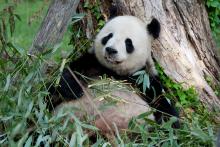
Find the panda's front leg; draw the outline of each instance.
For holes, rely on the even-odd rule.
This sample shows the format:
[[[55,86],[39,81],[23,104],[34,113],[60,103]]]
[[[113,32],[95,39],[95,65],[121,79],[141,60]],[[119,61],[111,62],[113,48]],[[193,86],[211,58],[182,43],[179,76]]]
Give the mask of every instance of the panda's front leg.
[[[155,64],[151,56],[147,59],[146,63],[145,70],[150,76],[157,76],[158,74],[158,72],[157,72]]]
[[[160,80],[159,76],[152,58],[149,58],[149,59],[146,64],[146,72],[148,72],[150,77],[150,87],[146,89],[146,95],[145,93],[146,99],[146,100],[150,105],[151,106],[157,110],[154,114],[157,122],[161,124],[162,120],[168,120],[169,117],[174,116],[178,119],[179,118],[179,114],[175,107],[164,95],[164,91],[163,87],[164,87]],[[179,120],[177,120],[173,125],[174,128],[179,128],[180,126]]]

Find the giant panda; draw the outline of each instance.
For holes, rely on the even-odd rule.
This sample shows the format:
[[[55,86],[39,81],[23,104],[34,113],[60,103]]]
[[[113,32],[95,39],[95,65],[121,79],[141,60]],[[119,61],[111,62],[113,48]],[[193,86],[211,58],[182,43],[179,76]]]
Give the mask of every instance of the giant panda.
[[[151,107],[155,109],[154,113],[149,115],[149,119],[155,120],[160,125],[164,119],[166,122],[170,116],[180,117],[175,107],[167,100],[163,94],[163,87],[158,77],[154,62],[151,55],[151,44],[153,40],[159,37],[160,29],[160,24],[157,19],[153,18],[149,23],[145,23],[140,19],[134,16],[117,16],[110,19],[96,36],[93,48],[74,61],[69,64],[69,68],[65,68],[64,70],[58,87],[51,87],[49,91],[54,95],[60,95],[66,100],[60,104],[59,100],[53,103],[57,105],[55,110],[57,113],[66,109],[69,111],[74,110],[73,108],[77,107],[81,110],[75,113],[78,117],[83,118],[84,113],[95,116],[95,120],[93,122],[102,132],[107,132],[114,128],[115,123],[119,130],[126,129],[131,118],[139,115],[145,112],[151,111]],[[95,79],[97,79],[104,74],[116,80],[125,81],[131,83],[134,88],[138,87],[133,76],[132,75],[140,70],[144,70],[149,74],[150,80],[150,88],[147,88],[145,94],[136,93],[128,88],[128,90],[116,90],[111,92],[110,94],[115,97],[119,97],[124,101],[121,101],[116,105],[102,111],[97,110],[105,101],[96,98],[88,87],[89,83],[85,80],[80,75]],[[179,121],[174,122],[173,127],[179,128]]]

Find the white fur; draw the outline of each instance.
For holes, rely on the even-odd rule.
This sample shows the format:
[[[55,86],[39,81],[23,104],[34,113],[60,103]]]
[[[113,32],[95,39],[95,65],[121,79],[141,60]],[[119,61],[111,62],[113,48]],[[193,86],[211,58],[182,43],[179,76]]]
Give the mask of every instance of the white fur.
[[[151,57],[151,44],[153,37],[148,33],[147,29],[147,25],[143,21],[136,17],[132,16],[118,16],[108,22],[107,23],[101,30],[96,37],[94,45],[94,51],[97,58],[102,65],[116,72],[117,74],[122,75],[130,75],[132,74],[141,68],[147,65],[153,66],[153,67],[146,67],[148,71],[150,70],[154,70],[154,63]],[[117,50],[118,51],[117,56],[112,60],[116,61],[120,61],[122,63],[116,64],[105,59],[106,52],[105,48],[107,47],[111,47]],[[129,37],[132,41],[134,48],[134,52],[130,54],[127,53],[125,43],[125,39]],[[111,33],[113,33],[113,37],[109,40],[105,46],[103,46],[101,42],[102,38],[106,36]]]
[[[129,91],[117,90],[109,94],[111,94],[111,95],[119,100],[116,105],[111,105],[107,107],[101,111],[97,111],[97,109],[100,110],[100,108],[105,105],[103,104],[110,103],[104,99],[106,98],[101,98],[95,99],[94,96],[90,95],[87,98],[85,95],[78,100],[74,100],[69,102],[63,103],[57,107],[56,106],[55,113],[58,116],[63,113],[70,112],[74,112],[74,116],[75,115],[81,120],[85,119],[87,115],[88,116],[93,116],[93,121],[92,121],[97,128],[105,135],[110,132],[109,128],[107,127],[105,123],[107,123],[112,130],[116,130],[115,129],[114,125],[116,125],[119,130],[119,131],[126,130],[128,129],[128,125],[131,118],[136,117],[141,114],[151,111],[151,109],[147,103],[137,94]],[[148,119],[155,120],[155,118],[153,114],[149,114],[151,115],[148,115]],[[103,118],[104,118],[105,122],[100,117],[100,113]],[[91,89],[87,89],[88,92]],[[142,120],[140,123],[144,123]]]

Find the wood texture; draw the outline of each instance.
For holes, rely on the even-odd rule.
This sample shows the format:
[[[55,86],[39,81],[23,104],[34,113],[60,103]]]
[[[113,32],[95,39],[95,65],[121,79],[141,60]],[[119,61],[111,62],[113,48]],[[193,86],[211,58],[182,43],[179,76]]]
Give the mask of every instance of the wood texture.
[[[49,48],[51,49],[55,46],[60,43],[67,28],[68,24],[68,23],[75,12],[77,7],[79,3],[79,0],[52,0],[52,3],[51,3],[46,16],[43,21],[39,30],[35,38],[29,51],[30,56],[31,55],[35,55],[39,53],[41,53],[45,51]]]
[[[201,101],[211,109],[220,107],[220,99],[215,94],[213,90],[205,79],[208,77],[212,79],[212,85],[219,84],[219,79],[220,63],[217,59],[215,51],[215,45],[212,38],[207,13],[203,1],[199,0],[123,0],[112,0],[119,9],[121,14],[134,15],[148,22],[150,21],[152,16],[158,19],[161,24],[161,34],[159,38],[153,42],[153,55],[159,63],[164,69],[166,74],[174,80],[174,81],[182,83],[186,87],[194,86],[198,93]],[[60,42],[67,27],[67,25],[79,2],[79,0],[54,0],[51,4],[47,14],[34,41],[30,50],[30,54],[36,54],[43,51],[47,48],[51,48],[60,43]],[[112,2],[103,0],[101,4],[103,13],[107,14],[107,6]]]
[[[115,5],[119,8],[121,13],[125,14],[129,14],[137,16],[147,22],[150,21],[152,16],[158,19],[161,23],[162,31],[159,39],[155,40],[153,44],[153,54],[156,59],[159,63],[165,70],[165,73],[174,80],[181,83],[186,87],[194,86],[198,93],[201,101],[205,104],[211,109],[220,107],[220,100],[215,94],[213,90],[209,85],[205,79],[207,77],[213,79],[211,84],[215,84],[219,83],[219,77],[220,65],[214,52],[216,46],[215,45],[212,38],[207,13],[204,4],[199,0],[151,0],[114,0]]]

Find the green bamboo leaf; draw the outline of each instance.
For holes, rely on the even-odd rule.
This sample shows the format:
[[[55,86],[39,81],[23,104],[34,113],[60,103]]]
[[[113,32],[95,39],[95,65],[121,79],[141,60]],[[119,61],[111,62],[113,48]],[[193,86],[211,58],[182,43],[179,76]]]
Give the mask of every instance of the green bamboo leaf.
[[[147,118],[154,113],[152,112],[154,111],[149,111],[144,113],[143,113],[137,116],[138,119],[142,119]]]
[[[67,126],[70,119],[71,118],[67,118],[64,123],[62,127],[62,130],[65,130]]]
[[[197,127],[192,128],[191,135],[195,136],[205,142],[210,140],[210,138],[199,126]]]
[[[23,145],[26,139],[28,138],[29,132],[27,132],[19,141],[17,145],[17,147],[23,147]]]
[[[25,115],[25,119],[26,117],[27,119],[30,114],[32,110],[34,103],[32,100],[28,107],[27,111]]]
[[[3,40],[1,41],[4,41],[5,45],[8,39],[7,33],[7,29],[5,21],[5,19],[2,19],[2,30],[1,28],[2,32],[1,31],[2,34],[1,35]]]
[[[15,23],[14,16],[11,12],[9,19],[9,24],[11,36],[13,36],[13,34],[15,30]]]
[[[29,73],[27,77],[24,79],[24,83],[27,84],[33,77],[35,73],[34,72],[30,72],[32,73]]]
[[[18,53],[23,56],[26,55],[25,49],[20,47],[19,46],[14,44],[10,42],[6,44],[9,46],[8,47],[12,48],[13,49]]]
[[[84,13],[77,13],[79,14],[75,14],[72,18],[72,20],[71,25],[72,25],[81,20],[85,17],[86,14]]]
[[[143,93],[146,93],[146,88],[150,88],[150,82],[149,75],[148,74],[144,74],[143,83]]]
[[[14,14],[15,17],[20,21],[21,21],[21,17],[17,14]]]
[[[81,126],[88,129],[98,131],[99,129],[97,127],[90,125],[82,123]]]
[[[139,85],[142,83],[143,83],[143,77],[144,79],[143,75],[140,75],[138,78],[136,83]]]
[[[77,136],[76,138],[77,135],[75,131],[72,135],[70,140],[69,147],[74,147],[76,144],[76,140]]]
[[[30,136],[29,137],[26,142],[24,146],[25,147],[31,147],[32,139],[32,135]]]
[[[7,139],[7,134],[5,133],[6,134],[1,134],[0,137],[0,144],[4,143],[8,138]]]
[[[141,75],[145,73],[145,70],[143,70],[135,72],[132,76],[136,76]]]
[[[9,73],[6,78],[6,83],[4,89],[4,91],[8,91],[11,79],[11,75]]]
[[[41,144],[40,143],[44,141],[42,133],[41,135],[39,135],[36,142],[35,147],[37,147]]]
[[[23,123],[21,121],[20,124],[19,122],[13,130],[12,129],[11,136],[15,137],[13,136],[16,136],[19,132],[20,134],[20,130],[21,131],[23,127]]]
[[[109,142],[105,142],[102,146],[103,147],[107,147],[112,146]]]
[[[22,102],[22,98],[23,88],[25,87],[21,86],[21,89],[20,87],[18,98],[17,105],[19,108]]]

